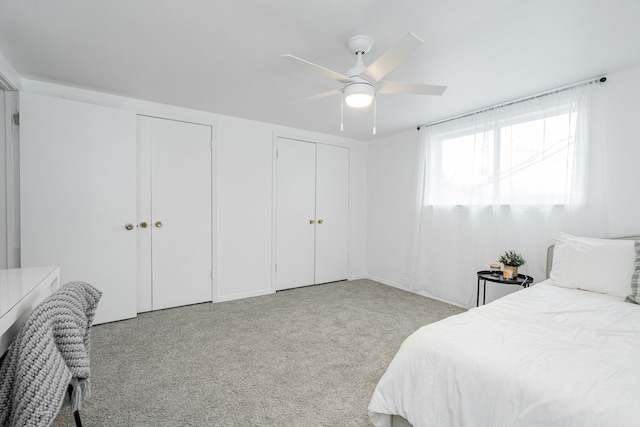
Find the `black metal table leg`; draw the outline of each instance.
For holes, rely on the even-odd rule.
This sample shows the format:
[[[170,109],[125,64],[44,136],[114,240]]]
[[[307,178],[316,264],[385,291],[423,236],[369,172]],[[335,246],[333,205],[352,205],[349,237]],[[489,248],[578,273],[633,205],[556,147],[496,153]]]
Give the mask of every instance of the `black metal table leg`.
[[[486,303],[486,280],[484,280],[483,283],[484,283],[483,290],[483,305],[487,304]]]
[[[80,418],[79,411],[77,410],[73,412],[74,418],[76,425],[76,427],[82,427],[81,419]],[[68,392],[70,401],[72,401],[73,387],[70,383],[68,386]]]

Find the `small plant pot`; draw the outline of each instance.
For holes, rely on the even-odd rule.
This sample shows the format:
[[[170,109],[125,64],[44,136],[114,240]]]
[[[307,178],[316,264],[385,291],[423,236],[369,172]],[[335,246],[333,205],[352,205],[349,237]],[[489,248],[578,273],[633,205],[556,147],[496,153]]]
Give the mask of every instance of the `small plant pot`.
[[[503,274],[505,279],[513,279],[517,278],[518,274],[518,267],[511,266],[505,265],[504,267]]]

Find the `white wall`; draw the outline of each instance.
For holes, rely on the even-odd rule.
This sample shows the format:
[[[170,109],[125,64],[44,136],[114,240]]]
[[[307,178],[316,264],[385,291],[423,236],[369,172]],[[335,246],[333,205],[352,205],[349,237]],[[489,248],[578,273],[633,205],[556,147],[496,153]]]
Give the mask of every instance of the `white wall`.
[[[273,143],[276,135],[286,135],[318,142],[323,142],[350,147],[351,159],[350,185],[351,199],[350,234],[350,278],[364,277],[366,272],[365,260],[366,210],[366,166],[367,144],[361,141],[320,134],[258,122],[110,95],[25,79],[23,83],[24,91],[115,108],[140,114],[212,125],[214,130],[214,243],[214,300],[221,301],[265,294],[273,292],[272,278],[273,266],[272,254],[273,224]]]
[[[413,129],[402,134],[372,142],[369,146],[368,182],[367,275],[371,278],[394,286],[403,287],[407,284],[405,268],[408,251],[414,179],[418,146],[418,134]],[[609,224],[610,236],[640,235],[640,221],[637,216],[640,211],[640,168],[637,163],[640,158],[640,133],[636,130],[640,116],[640,68],[636,68],[608,75],[608,81],[602,85],[593,113],[594,142],[604,145],[604,155],[602,159],[605,175],[600,177],[607,189],[609,211]],[[488,301],[508,293],[508,288],[506,292],[486,293]],[[475,281],[466,286],[476,286]],[[546,247],[541,247],[540,251],[546,251]]]
[[[609,75],[607,81],[602,88],[602,99],[598,114],[601,118],[601,142],[607,148],[606,152],[605,163],[609,172],[605,179],[608,186],[610,235],[614,237],[634,235],[640,235],[640,133],[637,128],[640,123],[640,68],[636,68]]]
[[[217,159],[216,165],[217,189],[216,211],[217,231],[216,241],[217,275],[217,300],[221,300],[264,293],[271,291],[271,238],[272,170],[272,128],[259,123],[245,123],[241,120],[226,119],[224,125],[220,122],[217,131]]]
[[[367,276],[374,280],[395,286],[405,285],[403,275],[407,257],[412,216],[415,171],[417,164],[416,154],[418,149],[418,133],[415,128],[401,134],[370,142],[368,152],[367,255]]]

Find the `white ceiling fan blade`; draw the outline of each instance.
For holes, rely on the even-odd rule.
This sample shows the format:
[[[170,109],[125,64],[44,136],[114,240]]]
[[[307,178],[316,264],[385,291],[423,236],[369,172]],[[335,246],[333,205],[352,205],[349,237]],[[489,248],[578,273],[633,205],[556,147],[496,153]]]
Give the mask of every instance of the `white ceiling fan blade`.
[[[446,86],[431,85],[410,83],[387,81],[383,81],[377,91],[377,93],[384,94],[406,94],[429,95],[442,95],[447,88]]]
[[[333,71],[310,62],[292,55],[287,54],[281,56],[281,57],[303,65],[332,79],[345,84],[353,81],[352,79],[340,73]]]
[[[395,45],[384,53],[365,69],[362,74],[364,74],[372,79],[376,82],[378,82],[412,53],[417,48],[423,44],[422,40],[412,33],[408,33]]]
[[[311,96],[299,99],[292,102],[290,103],[294,104],[302,102],[310,101],[319,99],[334,95],[340,94],[343,91],[339,89],[334,89],[336,90],[333,90],[321,93]]]

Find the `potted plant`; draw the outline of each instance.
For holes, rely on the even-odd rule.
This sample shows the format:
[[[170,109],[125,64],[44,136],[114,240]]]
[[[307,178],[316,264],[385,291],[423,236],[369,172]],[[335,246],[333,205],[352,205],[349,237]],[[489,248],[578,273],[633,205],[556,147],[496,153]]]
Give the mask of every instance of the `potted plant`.
[[[511,270],[511,277],[515,278],[518,274],[518,267],[525,264],[525,259],[519,254],[512,250],[509,250],[502,254],[498,260],[498,262],[504,264],[504,270],[506,271]],[[505,274],[505,278],[509,278],[509,274]]]

